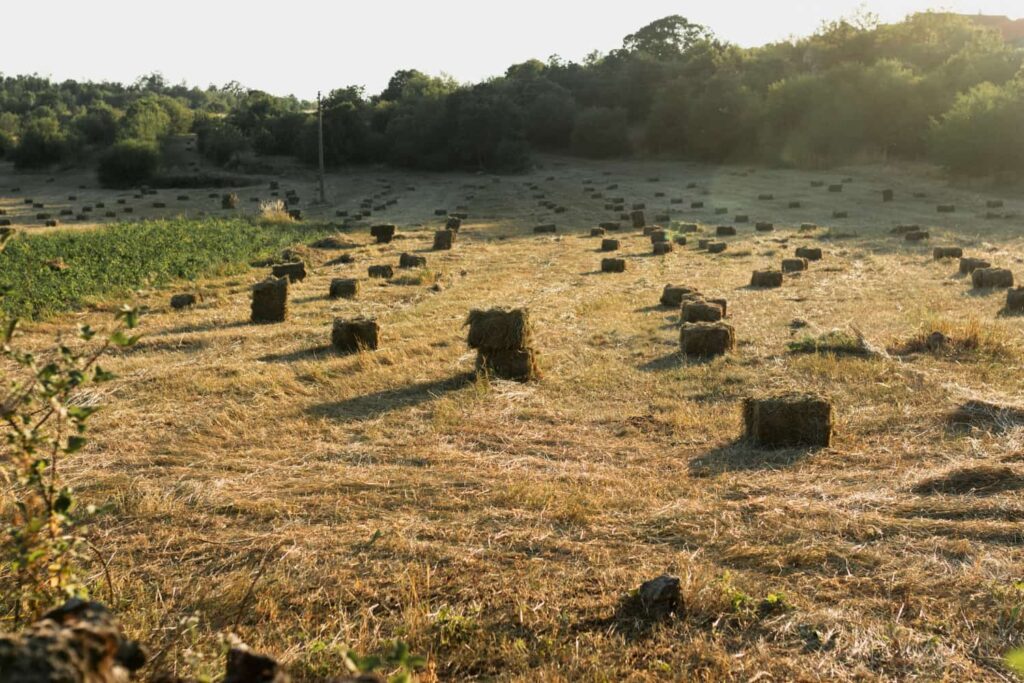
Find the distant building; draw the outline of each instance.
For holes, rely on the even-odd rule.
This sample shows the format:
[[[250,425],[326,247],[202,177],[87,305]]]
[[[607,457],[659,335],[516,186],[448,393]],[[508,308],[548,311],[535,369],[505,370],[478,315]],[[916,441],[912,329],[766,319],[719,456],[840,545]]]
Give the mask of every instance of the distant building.
[[[968,17],[981,25],[1000,31],[1006,41],[1019,46],[1024,47],[1024,19],[1011,19],[1005,16],[987,15],[977,14],[979,15],[967,15]]]

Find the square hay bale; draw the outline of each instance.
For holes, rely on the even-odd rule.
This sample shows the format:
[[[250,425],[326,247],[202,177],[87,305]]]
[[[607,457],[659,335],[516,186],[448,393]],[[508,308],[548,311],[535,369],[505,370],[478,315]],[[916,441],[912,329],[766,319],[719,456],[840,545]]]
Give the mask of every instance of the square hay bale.
[[[723,242],[712,242],[707,245],[707,249],[708,253],[715,254],[723,253],[727,248],[727,244]]]
[[[713,211],[715,215],[725,215],[729,212],[727,208],[717,208]]]
[[[666,285],[661,296],[660,305],[675,308],[680,308],[683,302],[698,300],[702,298],[700,292],[693,288],[686,286],[680,286]]]
[[[252,289],[251,312],[251,322],[256,323],[270,323],[283,322],[287,316],[288,278],[279,278],[271,277],[255,285]]]
[[[832,215],[832,219],[844,219],[848,218],[848,211],[834,211]]]
[[[937,205],[937,212],[947,214],[955,213],[956,209],[955,205],[948,204],[944,205]]]
[[[644,203],[636,203],[632,204],[631,209],[634,211],[644,210],[646,208],[646,204]]]
[[[783,274],[781,271],[769,270],[754,271],[752,275],[750,286],[753,288],[774,288],[781,287],[783,283]]]
[[[933,250],[933,259],[938,260],[949,258],[962,258],[963,254],[962,248],[958,247],[935,247]]]
[[[712,239],[702,238],[698,240],[697,246],[698,250],[706,250],[711,243],[712,243]]]
[[[59,225],[59,221],[56,219],[50,219],[45,222],[45,226],[48,227],[56,227]]]
[[[699,227],[695,224],[683,224],[679,226],[679,230],[684,233],[695,233],[699,231]]]
[[[610,230],[614,231],[620,229],[621,225],[619,222],[603,222],[599,224],[599,227],[605,230]]]
[[[763,201],[774,200],[774,195],[769,193],[763,193],[758,196],[758,200]]]
[[[393,240],[397,229],[396,225],[388,224],[380,224],[371,226],[370,231],[371,236],[374,237],[378,244],[389,243]]]
[[[811,181],[809,185],[813,188],[817,188],[824,187],[825,184],[824,181]]]
[[[616,258],[604,258],[601,262],[601,272],[608,273],[623,273],[626,269],[626,262],[624,259]]]
[[[607,238],[602,240],[601,251],[606,252],[610,252],[620,250],[620,240],[616,239]]]
[[[1024,287],[1018,287],[1007,290],[1007,296],[1004,313],[1019,314],[1024,313]]]
[[[532,347],[532,329],[528,309],[524,308],[513,309],[493,308],[488,310],[472,309],[465,323],[469,330],[466,343],[469,347],[483,352],[523,350]]]
[[[682,235],[678,235],[673,238],[673,242],[677,245],[681,246],[685,246],[687,243],[687,237]]]
[[[450,250],[452,248],[456,233],[451,230],[446,229],[444,230],[436,231],[434,235],[433,250]]]
[[[769,222],[757,222],[755,226],[756,231],[761,232],[770,232],[774,230],[774,224]]]
[[[655,244],[659,242],[668,242],[668,234],[666,230],[655,227],[650,230],[649,235],[652,244]]]
[[[173,295],[170,300],[170,305],[172,309],[178,310],[193,306],[197,303],[197,299],[195,295],[191,293],[182,293]]]
[[[680,345],[682,353],[687,356],[708,358],[727,353],[735,348],[735,332],[732,326],[721,322],[699,322],[697,323],[684,323],[681,328],[680,337]]]
[[[707,301],[696,301],[684,302],[681,306],[681,321],[684,323],[698,323],[703,322],[710,323],[719,322],[725,316],[721,305]]]
[[[704,207],[704,202],[702,201],[693,201],[695,202],[691,202],[690,208],[693,209],[703,209]]]
[[[841,193],[843,190],[843,184],[833,184],[828,187],[828,191],[832,193]]]
[[[670,200],[670,204],[673,205],[680,205],[684,202],[682,198],[671,198]]]
[[[392,266],[388,265],[371,265],[368,269],[368,275],[370,278],[385,279],[389,279],[393,277],[394,273]]]
[[[667,241],[661,242],[655,242],[653,245],[653,255],[665,255],[673,251],[673,247],[672,243]]]
[[[536,357],[536,353],[533,349],[528,348],[524,349],[479,351],[475,365],[477,373],[485,373],[501,379],[523,382],[533,381],[540,378],[540,373]]]
[[[646,223],[645,215],[643,210],[635,210],[630,213],[630,219],[632,223],[634,229],[641,229],[645,227]]]
[[[804,258],[787,258],[782,260],[781,269],[783,273],[801,272],[808,270],[808,259]]]
[[[350,299],[354,298],[358,295],[359,287],[359,280],[348,278],[335,278],[331,280],[329,291],[329,298],[333,299],[340,298]]]
[[[817,230],[819,226],[815,223],[802,223],[799,227],[799,232],[804,232],[802,233],[811,232]]]
[[[345,319],[338,318],[333,321],[331,337],[331,342],[334,349],[342,353],[355,353],[366,350],[378,350],[380,340],[380,326],[374,319],[361,318]]]
[[[152,208],[160,209],[165,208],[166,208],[166,203],[162,202],[153,202],[152,204]]]
[[[603,237],[606,233],[605,228],[597,227],[591,229],[590,234],[591,237]]]
[[[453,232],[457,232],[461,229],[462,223],[462,219],[456,216],[450,216],[446,219],[445,228]]]
[[[924,241],[930,238],[930,235],[928,231],[917,230],[904,233],[904,240],[907,242],[917,242]]]
[[[295,221],[301,221],[303,215],[301,209],[291,209],[287,212],[290,218]]]
[[[542,234],[555,233],[557,229],[556,225],[552,224],[545,224],[533,227],[533,232],[538,234]]]
[[[890,189],[885,189],[882,193],[883,202],[892,202],[894,199],[894,191]]]
[[[830,446],[833,427],[833,410],[830,402],[822,397],[808,394],[785,394],[776,396],[745,399],[743,403],[744,438],[757,447],[768,448],[822,448]]]
[[[971,274],[978,269],[989,268],[991,267],[991,263],[983,259],[967,257],[960,258],[959,269],[960,274],[966,275]]]
[[[276,264],[272,266],[272,276],[279,278],[286,277],[292,283],[304,280],[306,276],[306,271],[304,261],[293,262],[280,264]]]
[[[790,201],[788,204],[788,208],[791,209],[798,209],[802,208],[802,203],[799,201]]]
[[[973,271],[972,276],[972,286],[977,289],[998,288],[1014,287],[1014,278],[1011,270],[1000,268],[978,268]]]
[[[820,261],[823,257],[823,253],[821,248],[811,247],[798,247],[795,252],[795,257],[805,259],[809,261]]]
[[[447,216],[448,214],[448,210],[446,209],[437,209],[433,212],[435,216]]]
[[[427,259],[423,256],[406,253],[401,253],[399,260],[399,268],[408,269],[425,268],[427,265]]]
[[[740,224],[744,224],[749,223],[749,215],[739,214],[734,217],[734,222]]]
[[[737,232],[734,226],[725,226],[723,225],[716,228],[716,236],[722,237],[723,236],[735,236]]]
[[[706,298],[707,303],[713,304],[719,306],[722,312],[723,319],[727,314],[727,300],[723,298]]]

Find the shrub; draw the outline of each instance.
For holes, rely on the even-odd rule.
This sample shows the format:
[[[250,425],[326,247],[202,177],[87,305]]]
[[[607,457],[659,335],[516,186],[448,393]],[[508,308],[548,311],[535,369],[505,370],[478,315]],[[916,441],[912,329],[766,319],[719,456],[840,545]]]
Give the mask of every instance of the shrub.
[[[966,175],[979,175],[1008,172],[1024,173],[1024,111],[1024,82],[1018,80],[1001,87],[988,83],[984,83],[959,96],[951,109],[938,121],[933,124],[931,142],[933,156],[951,172]]]
[[[580,112],[576,119],[571,138],[571,148],[574,154],[594,158],[607,158],[628,153],[630,149],[627,128],[627,116],[625,110],[618,108],[593,107]]]
[[[57,119],[53,117],[45,117],[36,119],[30,122],[23,131],[18,144],[13,151],[12,157],[16,168],[20,169],[41,168],[57,163],[66,159],[70,153],[70,144]]]
[[[149,182],[155,175],[159,166],[159,152],[155,144],[137,140],[126,140],[116,144],[104,153],[99,162],[97,172],[99,181],[104,187],[119,188],[128,187]]]
[[[220,123],[202,126],[198,132],[198,147],[201,154],[208,159],[222,167],[248,148],[248,142],[241,130],[231,124]]]

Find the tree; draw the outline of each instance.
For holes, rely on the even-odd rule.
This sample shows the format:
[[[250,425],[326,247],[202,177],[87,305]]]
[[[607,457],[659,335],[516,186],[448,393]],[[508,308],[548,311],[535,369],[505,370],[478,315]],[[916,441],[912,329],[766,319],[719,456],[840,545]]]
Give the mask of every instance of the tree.
[[[646,55],[660,61],[670,61],[678,59],[693,45],[698,42],[713,39],[713,35],[706,27],[693,23],[679,15],[672,15],[655,21],[633,33],[626,36],[623,42],[623,49],[628,52]]]

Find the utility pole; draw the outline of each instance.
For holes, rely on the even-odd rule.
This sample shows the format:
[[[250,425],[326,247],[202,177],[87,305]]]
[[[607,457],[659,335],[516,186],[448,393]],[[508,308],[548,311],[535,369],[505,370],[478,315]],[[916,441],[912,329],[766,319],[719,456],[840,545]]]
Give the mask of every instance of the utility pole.
[[[325,191],[325,169],[324,146],[323,121],[323,110],[321,94],[318,90],[318,105],[317,109],[318,119],[318,150],[319,172],[319,204],[326,204]]]

